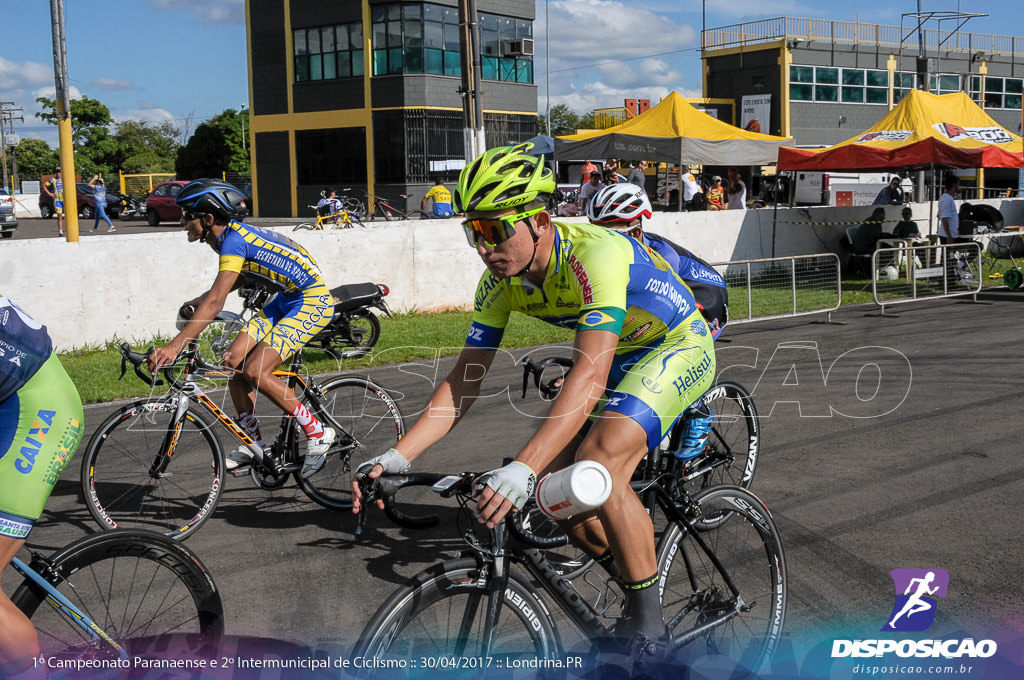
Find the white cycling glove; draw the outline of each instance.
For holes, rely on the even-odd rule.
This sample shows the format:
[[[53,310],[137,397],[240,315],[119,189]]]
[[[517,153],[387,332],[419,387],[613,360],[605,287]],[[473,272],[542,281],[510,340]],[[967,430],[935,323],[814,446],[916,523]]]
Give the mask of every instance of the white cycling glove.
[[[411,464],[397,449],[391,448],[386,453],[368,460],[358,466],[356,472],[356,477],[364,477],[368,475],[375,465],[380,464],[383,468],[383,474],[393,474],[406,472],[410,469]]]
[[[536,475],[528,465],[518,461],[514,461],[503,467],[493,470],[482,475],[476,480],[477,488],[481,489],[485,485],[510,501],[517,510],[522,508],[525,503],[533,494],[536,481]]]

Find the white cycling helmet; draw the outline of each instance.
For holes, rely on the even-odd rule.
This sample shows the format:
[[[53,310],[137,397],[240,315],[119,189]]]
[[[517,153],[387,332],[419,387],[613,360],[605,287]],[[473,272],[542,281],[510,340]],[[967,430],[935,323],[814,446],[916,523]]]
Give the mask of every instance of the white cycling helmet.
[[[591,223],[619,230],[627,229],[631,222],[642,216],[652,218],[652,209],[648,197],[642,188],[630,183],[617,183],[605,187],[597,192],[588,205],[587,216]]]

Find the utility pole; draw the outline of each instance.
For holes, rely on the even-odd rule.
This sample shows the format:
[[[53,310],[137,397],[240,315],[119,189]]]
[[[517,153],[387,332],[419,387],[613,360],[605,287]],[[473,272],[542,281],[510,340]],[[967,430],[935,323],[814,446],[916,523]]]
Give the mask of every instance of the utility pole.
[[[462,84],[458,91],[463,100],[465,161],[468,163],[486,150],[480,88],[481,80],[480,30],[475,0],[459,0]]]
[[[17,136],[14,132],[13,124],[15,119],[24,122],[22,107],[14,107],[14,102],[0,102],[0,162],[3,166],[3,185],[9,188],[12,194],[18,185],[18,177],[16,157],[13,147],[17,145],[18,141]],[[12,175],[8,184],[8,174],[6,160],[8,146],[11,146]]]
[[[65,34],[64,5],[63,0],[50,0],[55,83],[55,97],[58,120],[59,145],[62,174],[66,240],[75,242],[79,241],[79,231],[72,129],[71,121]]]

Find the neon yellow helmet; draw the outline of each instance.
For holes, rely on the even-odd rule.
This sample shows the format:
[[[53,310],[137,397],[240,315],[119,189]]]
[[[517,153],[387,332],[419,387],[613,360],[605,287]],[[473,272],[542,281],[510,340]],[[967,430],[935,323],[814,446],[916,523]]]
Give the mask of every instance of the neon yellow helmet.
[[[545,165],[543,155],[535,156],[529,154],[534,145],[528,141],[518,145],[492,148],[467,165],[460,174],[455,193],[455,203],[459,212],[500,210],[526,204],[538,199],[543,200],[556,189],[556,185],[551,170]]]

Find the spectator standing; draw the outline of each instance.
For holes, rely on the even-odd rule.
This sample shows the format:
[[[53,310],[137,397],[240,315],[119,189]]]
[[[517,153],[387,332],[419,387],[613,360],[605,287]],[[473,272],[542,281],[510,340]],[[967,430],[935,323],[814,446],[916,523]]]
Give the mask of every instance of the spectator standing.
[[[97,173],[93,177],[89,184],[92,188],[94,193],[94,213],[95,215],[94,224],[91,231],[97,231],[100,220],[104,220],[108,226],[107,233],[113,232],[117,231],[106,213],[106,191],[104,181]]]
[[[684,207],[688,209],[692,209],[694,204],[695,197],[699,194],[704,194],[696,179],[692,171],[688,168],[686,173],[681,176],[681,182],[683,189],[683,195]]]
[[[746,192],[747,194],[746,186],[741,177],[737,168],[733,167],[728,169],[727,209],[733,209],[746,210]]]
[[[645,189],[646,179],[645,171],[647,166],[646,161],[641,160],[637,164],[631,171],[627,179],[629,183],[633,184],[642,189]]]
[[[712,179],[712,184],[707,193],[708,210],[723,210],[727,209],[726,199],[721,177],[716,175]]]
[[[593,172],[598,172],[598,168],[590,159],[586,159],[585,163],[581,171],[580,189],[587,183],[588,183]]]
[[[580,204],[580,211],[585,214],[590,201],[593,197],[604,185],[602,181],[602,176],[600,172],[596,170],[590,174],[589,180],[580,190],[579,196]]]
[[[903,190],[900,188],[901,180],[898,176],[892,178],[889,184],[881,190],[873,201],[872,205],[901,205],[903,202]]]
[[[63,187],[61,169],[58,167],[55,172],[55,175],[48,180],[43,186],[44,191],[54,200],[54,212],[56,216],[58,227],[58,236],[64,236],[63,223]]]
[[[427,200],[432,198],[433,202],[432,216],[438,218],[446,218],[454,215],[454,211],[452,207],[450,191],[445,187],[442,179],[438,178],[435,182],[435,186],[426,193],[421,201],[421,210],[425,210]]]
[[[959,189],[959,179],[953,175],[948,175],[943,185],[945,190],[939,200],[938,207],[938,215],[940,222],[938,230],[939,242],[942,244],[957,243],[962,241],[959,234],[959,215],[955,203],[955,199]]]

